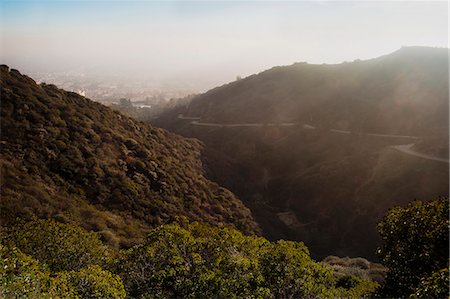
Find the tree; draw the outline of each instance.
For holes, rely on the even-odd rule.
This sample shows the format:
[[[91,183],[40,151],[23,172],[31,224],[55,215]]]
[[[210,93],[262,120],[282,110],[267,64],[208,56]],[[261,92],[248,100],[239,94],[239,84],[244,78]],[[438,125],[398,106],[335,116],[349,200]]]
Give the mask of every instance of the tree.
[[[25,254],[15,247],[11,247],[0,244],[0,298],[49,298],[53,296],[58,297],[66,293],[66,297],[73,297],[74,293],[71,289],[63,284],[59,284],[58,288],[61,292],[51,289],[52,279],[49,272],[44,269],[35,259]]]
[[[96,265],[81,269],[77,271],[51,272],[47,267],[28,255],[25,254],[15,247],[11,247],[0,244],[0,298],[70,298],[74,299],[97,298],[115,298],[120,299],[125,298],[126,294],[120,277],[109,272]]]
[[[448,198],[443,197],[438,200],[429,202],[416,201],[403,208],[395,208],[390,210],[379,224],[378,229],[382,240],[382,244],[378,251],[383,264],[389,269],[385,285],[382,291],[383,296],[391,297],[406,296],[412,294],[421,294],[424,286],[432,283],[436,294],[448,294],[448,283],[436,283],[448,280],[448,271],[444,270],[448,268],[449,254],[449,238],[448,233],[449,221],[448,217],[449,205]],[[447,279],[437,279],[444,275]]]
[[[65,284],[71,287],[79,298],[117,298],[115,299],[125,298],[126,294],[124,286],[120,277],[104,269],[97,265],[93,265],[82,269],[78,271],[70,271],[60,273],[58,278]]]
[[[265,279],[265,283],[271,290],[272,295],[276,298],[307,298],[330,297],[330,294],[327,294],[327,290],[333,288],[336,282],[332,274],[332,269],[322,264],[316,263],[310,258],[308,250],[303,243],[282,240],[270,245],[272,246],[261,256],[261,269]]]
[[[13,298],[125,298],[126,293],[120,277],[99,266],[105,263],[109,253],[95,234],[89,233],[77,226],[58,223],[52,220],[37,219],[29,222],[22,222],[7,231],[7,235],[2,233],[0,240],[0,297]]]
[[[377,284],[367,280],[356,278],[352,281],[352,285],[338,286],[332,271],[327,265],[316,262],[310,258],[308,250],[302,243],[285,241],[272,243],[263,238],[255,236],[247,236],[232,228],[218,228],[198,223],[180,225],[164,225],[151,231],[145,243],[134,247],[127,251],[117,264],[115,271],[122,277],[129,296],[140,298],[298,298],[334,298],[338,297],[359,298],[372,292]]]
[[[27,222],[22,222],[10,229],[7,237],[5,241],[9,244],[18,248],[24,253],[29,255],[48,266],[51,271],[63,271],[78,270],[84,267],[95,264],[101,265],[105,263],[108,256],[108,252],[96,234],[87,232],[80,227],[70,224],[65,224],[50,220],[37,219]]]

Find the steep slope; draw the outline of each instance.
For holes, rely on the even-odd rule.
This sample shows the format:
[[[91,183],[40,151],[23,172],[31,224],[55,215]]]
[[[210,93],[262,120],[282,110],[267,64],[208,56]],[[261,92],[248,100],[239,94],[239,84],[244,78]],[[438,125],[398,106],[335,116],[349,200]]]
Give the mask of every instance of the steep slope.
[[[286,67],[279,67],[212,90],[193,99],[190,104],[165,113],[154,123],[186,136],[200,138],[206,145],[203,156],[210,177],[233,191],[251,208],[265,235],[271,239],[285,238],[305,241],[314,256],[339,255],[374,257],[378,239],[375,226],[387,209],[417,199],[425,200],[448,194],[449,183],[448,148],[448,50],[428,48],[404,48],[396,52],[376,59],[336,65],[319,65],[297,64]],[[430,156],[438,156],[442,161],[429,160],[400,152],[394,146],[416,143],[413,149]]]
[[[245,232],[255,232],[259,230],[252,218],[250,211],[229,191],[206,179],[199,156],[202,145],[197,140],[190,140],[136,121],[79,95],[61,90],[51,85],[37,84],[30,78],[1,65],[1,220],[6,222],[18,217],[52,217],[64,222],[77,222],[86,228],[101,232],[107,241],[125,246],[139,238],[149,228],[175,220],[177,216],[185,216],[191,220],[203,221],[215,225],[232,225]]]

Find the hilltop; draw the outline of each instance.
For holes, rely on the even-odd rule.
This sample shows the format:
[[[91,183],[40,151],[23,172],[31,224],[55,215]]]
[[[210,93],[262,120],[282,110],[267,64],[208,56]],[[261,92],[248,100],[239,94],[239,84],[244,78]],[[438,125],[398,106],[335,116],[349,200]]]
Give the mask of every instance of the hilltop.
[[[89,230],[99,231],[103,239],[115,246],[129,246],[137,241],[151,228],[185,217],[191,221],[201,221],[217,226],[232,226],[246,233],[252,233],[260,231],[250,212],[232,192],[205,178],[200,155],[202,144],[196,140],[187,139],[132,119],[77,94],[62,90],[53,85],[39,84],[17,71],[2,64],[1,69],[1,194],[0,217],[4,225],[16,218],[53,218],[61,222],[77,223]]]

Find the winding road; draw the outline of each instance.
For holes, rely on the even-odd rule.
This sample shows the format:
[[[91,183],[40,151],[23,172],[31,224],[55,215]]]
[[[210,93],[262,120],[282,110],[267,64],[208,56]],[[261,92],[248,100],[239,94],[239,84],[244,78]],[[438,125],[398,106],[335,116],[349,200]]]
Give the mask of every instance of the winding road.
[[[401,145],[391,146],[395,149],[403,153],[415,156],[426,159],[431,160],[447,163],[449,163],[449,159],[441,158],[425,154],[420,153],[413,150],[412,147],[415,145],[413,144],[404,144],[406,145]]]
[[[191,125],[209,127],[227,128],[244,127],[280,127],[301,126],[302,129],[309,130],[313,130],[317,128],[309,124],[303,124],[291,122],[279,123],[243,123],[225,124],[217,123],[201,122],[199,117],[185,116],[179,113],[178,119],[189,120],[192,122],[188,123]],[[449,159],[442,158],[421,153],[413,150],[414,142],[409,144],[399,145],[392,145],[391,147],[397,150],[402,153],[418,157],[425,159],[447,163],[449,163]],[[407,135],[378,134],[376,133],[366,133],[363,135],[372,137],[391,138],[396,138],[416,140],[416,141],[420,139],[420,137]],[[333,129],[329,129],[329,132],[348,135],[352,134],[352,131]]]

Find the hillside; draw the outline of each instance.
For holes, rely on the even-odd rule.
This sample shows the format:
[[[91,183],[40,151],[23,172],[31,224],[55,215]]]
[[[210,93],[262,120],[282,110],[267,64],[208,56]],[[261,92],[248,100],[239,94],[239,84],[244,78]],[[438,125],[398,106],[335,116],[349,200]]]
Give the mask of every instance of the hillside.
[[[202,146],[200,142],[182,137],[134,120],[97,103],[76,94],[59,89],[53,85],[37,84],[30,78],[3,65],[1,69],[1,208],[0,218],[3,225],[17,217],[24,218],[39,217],[56,219],[61,222],[78,223],[87,229],[101,232],[103,239],[114,246],[129,246],[141,238],[150,228],[173,221],[182,215],[193,221],[202,221],[216,226],[230,225],[248,233],[259,230],[247,208],[228,190],[205,178],[202,163],[199,158]]]
[[[427,199],[448,195],[449,181],[448,154],[448,50],[442,49],[413,47],[401,49],[391,54],[370,60],[332,65],[295,64],[291,66],[278,67],[214,89],[193,99],[189,105],[178,107],[160,116],[155,124],[186,136],[198,138],[207,144],[202,154],[210,177],[236,193],[251,209],[265,236],[271,239],[289,239],[305,241],[314,256],[339,255],[374,257],[379,240],[374,227],[388,208],[406,203],[414,199]],[[418,152],[419,156],[401,152],[394,146],[414,144],[411,149]],[[419,155],[437,157],[438,161],[423,158]]]
[[[276,67],[258,74],[221,86],[195,98],[186,110],[185,115],[199,117],[205,122],[226,123],[267,123],[292,122],[307,123],[318,127],[388,134],[402,134],[406,135],[417,134],[424,135],[448,128],[448,49],[413,47],[405,47],[391,54],[370,60],[332,65],[316,65],[304,63],[297,63],[290,66]]]

